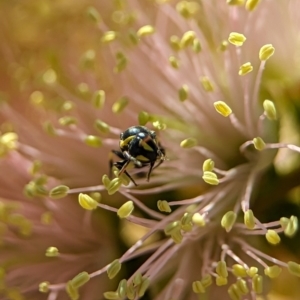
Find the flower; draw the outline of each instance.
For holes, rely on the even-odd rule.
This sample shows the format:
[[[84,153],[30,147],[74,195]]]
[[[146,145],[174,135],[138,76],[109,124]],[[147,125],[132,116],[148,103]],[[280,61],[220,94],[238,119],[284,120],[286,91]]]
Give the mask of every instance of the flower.
[[[59,299],[88,299],[96,298],[116,299],[148,297],[152,299],[194,299],[197,294],[205,293],[208,299],[226,298],[241,299],[268,293],[265,282],[269,279],[275,280],[285,269],[296,278],[300,276],[299,264],[290,252],[284,258],[282,249],[288,249],[285,237],[292,238],[298,231],[297,207],[285,199],[294,197],[290,192],[298,186],[299,143],[288,142],[293,125],[287,122],[297,104],[286,104],[284,100],[300,80],[297,67],[298,29],[296,0],[274,2],[270,1],[179,1],[175,3],[167,1],[93,1],[83,0],[75,3],[66,0],[57,5],[51,1],[3,4],[3,64],[8,74],[0,74],[9,83],[3,90],[3,98],[10,97],[1,106],[0,166],[3,171],[0,176],[0,230],[3,247],[0,268],[3,296],[12,299],[32,298]],[[120,162],[112,171],[114,178],[109,177],[109,160],[129,159],[139,168],[146,158],[114,152],[120,158],[111,156],[121,140],[121,146],[130,144],[134,137],[123,140],[121,133],[131,126],[146,126],[157,133],[162,164],[152,172],[149,183],[142,169],[123,169]],[[284,159],[296,162],[282,168],[278,160],[283,152],[279,149],[287,150]],[[152,148],[144,140],[137,145],[150,153]],[[275,210],[281,208],[280,215],[276,217]],[[291,37],[283,47],[282,40]]]

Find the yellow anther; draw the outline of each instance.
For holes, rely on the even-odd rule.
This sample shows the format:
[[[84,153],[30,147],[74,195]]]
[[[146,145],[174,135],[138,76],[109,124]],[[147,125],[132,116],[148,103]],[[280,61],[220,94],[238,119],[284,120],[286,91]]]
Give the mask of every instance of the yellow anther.
[[[180,143],[180,147],[185,148],[191,148],[197,145],[197,140],[194,138],[189,138],[184,140]]]
[[[98,202],[93,199],[93,198],[86,194],[80,193],[78,197],[78,200],[81,207],[87,210],[93,210],[97,208],[98,204]]]
[[[126,296],[127,290],[127,281],[126,279],[122,279],[119,283],[117,290],[118,295],[120,298],[124,298]]]
[[[275,49],[272,44],[267,44],[263,46],[262,46],[259,52],[259,58],[261,61],[265,61],[267,60],[274,54],[275,50]]]
[[[206,275],[205,274],[201,280],[201,282],[204,287],[205,288],[209,287],[212,283],[212,276],[209,274]]]
[[[130,216],[134,209],[134,205],[132,201],[128,201],[126,202],[119,208],[117,213],[120,218],[128,218]]]
[[[60,185],[58,186],[57,186],[50,190],[49,195],[52,199],[59,199],[64,197],[68,194],[69,188],[69,187],[64,185]]]
[[[128,104],[129,103],[129,99],[128,98],[124,96],[125,97],[122,97],[113,104],[112,109],[113,113],[121,113],[125,108]]]
[[[221,221],[221,225],[227,232],[231,231],[231,230],[235,223],[237,216],[237,214],[236,213],[232,211],[228,211],[222,218]]]
[[[143,297],[150,284],[150,279],[146,277],[143,277],[142,282],[139,286],[138,289],[138,298],[139,298]]]
[[[170,213],[172,211],[167,201],[165,200],[158,200],[157,205],[158,209],[163,212],[167,212]]]
[[[55,247],[51,247],[47,248],[45,255],[48,257],[58,257],[59,255],[59,250]]]
[[[175,69],[178,69],[179,67],[179,61],[176,57],[172,55],[172,56],[169,57],[169,62],[171,66]]]
[[[181,16],[187,19],[192,17],[193,16],[198,12],[200,8],[199,4],[195,1],[181,1],[176,5],[176,9],[180,14]]]
[[[236,46],[242,46],[245,41],[246,41],[246,37],[242,34],[235,32],[231,32],[229,36],[228,41],[232,44]]]
[[[171,235],[172,240],[177,244],[180,244],[181,243],[183,238],[182,234],[180,230],[179,230],[177,231],[176,231],[173,233]]]
[[[254,293],[261,294],[263,290],[263,277],[260,275],[257,274],[253,276],[252,281],[252,289],[256,292]]]
[[[254,229],[255,227],[255,220],[254,216],[253,211],[249,209],[249,210],[246,211],[244,215],[244,223],[248,229]]]
[[[203,87],[206,92],[212,92],[214,89],[213,83],[210,81],[208,77],[204,76],[205,77],[201,77],[200,80],[201,83]]]
[[[205,293],[205,288],[201,282],[202,281],[194,281],[192,284],[192,288],[194,293],[198,294],[203,293]]]
[[[90,277],[88,273],[86,272],[82,272],[78,274],[71,280],[72,287],[73,286],[75,289],[80,287],[87,283],[90,279]]]
[[[142,125],[143,126],[147,124],[150,119],[150,115],[145,111],[141,111],[138,115],[138,119],[139,125]]]
[[[257,7],[260,2],[260,0],[247,0],[246,4],[245,6],[248,11],[252,11]]]
[[[94,126],[94,127],[100,132],[104,134],[108,133],[110,130],[110,128],[108,124],[102,121],[97,119],[96,121],[95,119]]]
[[[270,244],[275,245],[279,244],[281,240],[279,235],[278,234],[275,230],[268,230],[265,236],[267,240]]]
[[[180,42],[180,38],[177,36],[174,35],[170,37],[170,44],[171,48],[175,51],[179,51],[181,48]]]
[[[229,5],[240,6],[244,4],[245,0],[227,0],[227,4]]]
[[[251,278],[258,273],[258,268],[256,267],[251,267],[247,270],[246,271],[249,277],[251,277]]]
[[[220,276],[224,278],[227,278],[228,276],[227,266],[225,261],[219,261],[217,264],[216,269],[216,273]]]
[[[188,85],[184,84],[179,90],[178,92],[179,100],[182,102],[188,99],[189,93],[189,89]]]
[[[188,31],[184,33],[180,41],[180,48],[185,48],[189,46],[192,46],[194,41],[196,37],[196,35],[194,31]]]
[[[170,235],[174,233],[175,232],[180,231],[181,225],[182,224],[178,221],[173,221],[175,222],[172,222],[166,225],[165,229],[164,230],[165,234],[169,236]]]
[[[264,269],[264,271],[265,275],[273,279],[273,278],[277,278],[280,274],[282,270],[279,266],[275,265],[274,266],[270,266]]]
[[[98,23],[101,21],[101,17],[99,13],[96,9],[95,7],[91,6],[89,6],[86,11],[88,18],[90,18],[93,22]]]
[[[214,106],[217,112],[223,116],[226,117],[228,117],[232,112],[231,108],[224,102],[222,101],[216,101],[218,102],[214,102]]]
[[[299,277],[300,277],[300,264],[296,263],[292,261],[289,261],[288,264],[288,270],[291,274],[296,276]]]
[[[200,41],[196,38],[195,38],[192,45],[192,50],[196,53],[200,53],[202,49],[202,47]]]
[[[291,216],[288,222],[285,227],[284,232],[285,235],[289,237],[293,237],[297,231],[298,229],[298,218],[295,216]]]
[[[99,91],[95,91],[92,98],[92,102],[95,107],[100,109],[103,108],[103,107],[105,103],[105,91],[101,90],[97,90]]]
[[[122,265],[119,261],[118,259],[117,259],[113,261],[109,266],[107,270],[107,272],[109,279],[112,279],[118,274],[121,269]]]
[[[105,299],[112,300],[119,300],[120,298],[118,292],[112,291],[107,291],[109,292],[104,292],[103,295]],[[133,297],[132,299],[134,299]]]
[[[277,118],[277,113],[276,108],[274,104],[271,100],[264,100],[263,105],[264,109],[264,113],[270,121],[271,120],[276,120]]]
[[[212,172],[214,168],[214,161],[211,159],[206,159],[204,162],[202,167],[203,171],[204,172],[208,171]]]
[[[117,37],[117,32],[113,31],[108,31],[106,32],[105,32],[101,39],[102,42],[107,43],[114,41]]]
[[[78,300],[79,298],[79,294],[78,289],[74,288],[71,282],[72,281],[68,281],[65,288],[67,293],[71,300]]]
[[[84,140],[85,144],[91,147],[96,148],[101,147],[102,145],[102,141],[100,137],[92,135],[87,135],[89,136],[86,136]]]
[[[58,120],[60,125],[64,126],[68,126],[73,125],[77,123],[77,119],[73,117],[69,116],[65,116],[65,117],[58,118],[60,119]]]
[[[102,177],[102,182],[105,188],[108,189],[109,186],[111,181],[107,175],[105,173]]]
[[[228,44],[229,46],[228,41],[224,40],[224,42],[223,40],[219,47],[219,50],[223,52],[227,50],[228,48]]]
[[[204,227],[206,225],[205,218],[204,216],[199,213],[195,213],[192,217],[192,222],[196,225],[200,227]]]
[[[222,286],[227,285],[228,281],[226,277],[218,276],[217,275],[216,281],[216,285],[218,286]]]
[[[155,31],[154,27],[150,25],[146,25],[142,27],[137,31],[137,36],[140,38],[145,36],[153,34]]]
[[[261,139],[263,138],[257,137],[253,139],[253,144],[255,148],[256,149],[260,151],[264,150],[266,145],[265,146],[265,142]]]
[[[248,290],[247,282],[244,280],[240,278],[239,278],[236,283],[236,284],[243,295],[245,295],[249,293],[249,288]]]
[[[234,264],[232,267],[232,271],[235,276],[238,277],[246,277],[247,275],[246,270],[242,265],[238,264]]]
[[[242,76],[243,76],[253,71],[253,67],[250,62],[248,62],[240,66],[239,71],[239,75]]]
[[[43,282],[42,281],[39,285],[39,291],[42,293],[48,293],[49,291],[49,287],[50,283],[47,281]]]
[[[34,91],[30,96],[30,102],[34,105],[39,105],[43,104],[44,100],[44,94],[42,92],[38,91]]]
[[[203,174],[202,179],[207,183],[211,185],[218,185],[219,183],[219,179],[218,179],[216,174],[212,172],[208,171],[205,171]]]
[[[114,71],[115,73],[119,73],[123,71],[127,66],[128,64],[128,60],[126,56],[121,52],[117,52],[116,57],[116,66],[114,67]]]

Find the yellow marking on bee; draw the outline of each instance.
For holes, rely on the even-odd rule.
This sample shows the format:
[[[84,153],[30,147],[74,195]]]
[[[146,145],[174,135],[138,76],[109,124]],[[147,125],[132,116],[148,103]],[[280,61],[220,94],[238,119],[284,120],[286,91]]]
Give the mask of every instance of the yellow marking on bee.
[[[129,144],[131,140],[135,138],[135,136],[130,136],[124,140],[120,140],[120,147],[121,149]]]
[[[153,152],[154,150],[152,147],[147,144],[145,140],[141,140],[139,144],[139,145],[143,147],[143,149],[147,150],[145,151],[149,151]]]
[[[148,162],[149,160],[149,159],[142,155],[139,155],[135,158],[138,160],[144,162]]]

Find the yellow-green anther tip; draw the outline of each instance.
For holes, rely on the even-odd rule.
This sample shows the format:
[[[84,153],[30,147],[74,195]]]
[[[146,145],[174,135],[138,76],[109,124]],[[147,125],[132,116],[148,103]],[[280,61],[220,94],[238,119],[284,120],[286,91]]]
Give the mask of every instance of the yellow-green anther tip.
[[[252,288],[257,294],[261,294],[263,290],[263,277],[260,275],[257,274],[253,276],[252,281]]]
[[[212,285],[212,276],[209,274],[206,275],[205,274],[201,280],[201,282],[204,287],[205,288],[210,287],[208,286]]]
[[[293,237],[297,231],[298,229],[298,218],[295,216],[291,216],[287,223],[284,229],[284,234],[289,237]]]
[[[49,196],[53,199],[59,199],[64,197],[68,194],[69,188],[69,187],[64,185],[60,185],[55,187],[49,192]]]
[[[134,209],[134,205],[132,201],[128,201],[125,203],[119,208],[117,213],[120,218],[126,218],[130,216]]]
[[[85,272],[82,272],[76,275],[71,281],[71,282],[72,285],[75,289],[80,287],[87,283],[90,279],[90,277],[88,273],[84,271]]]
[[[192,288],[193,292],[197,294],[204,293],[205,293],[205,288],[201,282],[202,281],[194,281],[192,284]]]
[[[102,139],[100,137],[92,135],[87,135],[89,136],[86,136],[84,141],[86,145],[91,146],[89,147],[97,148],[102,146]]]
[[[169,62],[171,66],[175,69],[178,69],[180,64],[178,59],[174,56],[170,56],[169,58]]]
[[[246,271],[249,277],[251,277],[251,278],[258,273],[258,268],[256,267],[251,267],[247,270]]]
[[[229,211],[222,217],[221,222],[221,226],[228,232],[230,231],[235,223],[237,216],[237,214],[236,213],[232,211]]]
[[[179,231],[181,227],[181,225],[179,221],[176,221],[172,222],[166,225],[166,226],[164,230],[164,231],[166,235],[170,235],[174,233],[175,232]]]
[[[275,245],[279,244],[281,240],[279,235],[278,234],[275,230],[270,230],[272,229],[268,230],[267,231],[267,232],[265,236],[267,240],[270,244]]]
[[[111,42],[115,40],[117,36],[117,33],[114,31],[109,31],[105,32],[101,39],[102,42],[107,43]]]
[[[95,120],[94,125],[95,128],[100,132],[104,134],[108,133],[110,130],[110,128],[108,124],[100,120]]]
[[[279,266],[275,265],[274,266],[270,266],[264,269],[264,271],[265,275],[273,279],[273,278],[277,278],[280,274],[282,270]]]
[[[139,125],[142,125],[143,126],[147,124],[150,119],[150,117],[149,113],[145,112],[146,111],[141,111],[138,115],[138,119]]]
[[[239,6],[244,4],[245,0],[227,0],[227,4],[230,5],[232,5]]]
[[[119,294],[117,293],[119,292],[111,291],[107,291],[109,292],[104,292],[103,295],[105,299],[112,300],[119,300],[120,298]]]
[[[95,7],[91,6],[89,6],[86,11],[87,15],[91,20],[92,21],[96,23],[99,23],[101,20],[101,18],[99,13],[96,9]]]
[[[228,281],[226,277],[218,276],[217,275],[216,281],[216,285],[219,286],[223,286],[227,285]]]
[[[225,261],[220,261],[217,263],[216,272],[220,277],[227,278],[228,276],[227,266]]]
[[[257,7],[260,2],[260,0],[247,0],[246,4],[245,6],[248,11],[252,11]]]
[[[261,151],[265,149],[266,145],[262,138],[258,137],[257,137],[253,139],[253,144],[256,150]]]
[[[246,270],[242,265],[238,264],[234,264],[232,267],[232,271],[235,276],[238,277],[246,277],[247,275]]]
[[[252,210],[247,210],[244,214],[244,223],[248,229],[254,229],[255,227],[255,220],[254,215]]]
[[[97,90],[99,91],[95,91],[92,97],[92,102],[95,107],[100,109],[104,106],[105,102],[105,91],[101,90]]]
[[[78,197],[78,200],[81,207],[87,210],[93,210],[97,208],[98,204],[98,202],[96,201],[88,195],[86,194],[80,193]]]
[[[129,99],[126,97],[121,97],[120,99],[113,104],[112,109],[113,113],[121,113],[125,108],[128,104],[129,103]]]
[[[219,183],[219,179],[218,179],[216,174],[212,172],[208,171],[205,171],[203,174],[202,179],[207,183],[211,185],[218,185]]]
[[[202,167],[203,171],[203,172],[208,171],[212,172],[214,168],[214,161],[211,159],[206,159],[204,162]]]
[[[123,183],[121,178],[114,178],[114,179],[110,181],[107,187],[108,194],[111,195],[117,192],[121,186],[122,184]]]
[[[105,173],[102,177],[102,182],[105,188],[108,189],[109,186],[111,181],[107,175]]]
[[[247,282],[244,280],[240,278],[238,278],[236,284],[243,295],[245,295],[249,293],[249,288],[248,290]]]
[[[142,37],[153,34],[155,31],[154,27],[150,25],[146,25],[142,27],[137,31],[137,36],[141,38]]]
[[[246,41],[246,37],[242,34],[235,32],[231,32],[229,36],[228,41],[232,44],[236,46],[242,46],[245,41]]]
[[[184,140],[180,143],[180,147],[185,148],[191,148],[197,145],[197,140],[194,138],[189,138]]]
[[[286,264],[288,264],[288,272],[289,270],[290,274],[295,275],[295,276],[300,277],[300,264],[293,262],[294,261],[290,261]]]
[[[138,289],[138,296],[139,298],[144,296],[145,293],[150,284],[150,280],[151,279],[147,278],[144,277],[141,284],[140,285]]]
[[[196,38],[196,35],[194,31],[188,31],[184,33],[180,41],[180,48],[185,48],[189,46],[192,46],[195,38]]]
[[[205,77],[201,77],[200,80],[201,83],[203,87],[206,92],[210,92],[214,91],[214,87],[213,84],[208,77],[204,76]]]
[[[268,119],[271,120],[276,120],[277,118],[277,113],[276,108],[274,104],[271,100],[266,100],[268,99],[264,100],[263,104],[264,112]]]
[[[192,217],[192,222],[196,225],[200,227],[204,227],[206,224],[204,216],[199,213],[195,213]]]
[[[172,211],[167,201],[165,200],[158,200],[157,205],[158,208],[161,212],[165,212],[170,213]]]
[[[199,9],[199,5],[197,2],[193,1],[190,2],[186,1],[181,1],[177,3],[176,8],[177,11],[182,17],[187,19],[190,18],[197,13]]]
[[[42,293],[48,293],[49,291],[49,287],[50,283],[47,281],[43,282],[42,281],[39,285],[39,291]]]
[[[142,274],[139,272],[138,272],[134,275],[133,280],[133,284],[136,286],[140,285],[142,282]]]
[[[58,257],[59,255],[59,250],[55,247],[49,247],[48,249],[47,247],[46,254],[45,252],[46,257]]]
[[[248,62],[240,66],[239,71],[239,75],[242,76],[243,76],[253,71],[253,67],[250,62]]]
[[[67,293],[71,300],[79,300],[79,293],[77,288],[73,287],[72,283],[71,282],[70,280],[66,285],[66,287],[65,288]]]
[[[121,269],[122,265],[119,261],[118,259],[117,259],[113,261],[109,266],[107,270],[107,272],[109,279],[111,279],[115,277],[119,272]]]
[[[262,46],[259,52],[259,58],[261,61],[265,61],[267,60],[274,54],[275,50],[275,49],[272,44],[267,44],[263,46]]]
[[[183,102],[183,101],[187,100],[187,99],[189,95],[189,89],[187,85],[185,83],[179,90],[178,92],[179,100]]]
[[[214,101],[214,106],[216,111],[220,114],[225,117],[228,117],[232,112],[231,108],[224,102],[222,101],[216,101],[215,103]]]

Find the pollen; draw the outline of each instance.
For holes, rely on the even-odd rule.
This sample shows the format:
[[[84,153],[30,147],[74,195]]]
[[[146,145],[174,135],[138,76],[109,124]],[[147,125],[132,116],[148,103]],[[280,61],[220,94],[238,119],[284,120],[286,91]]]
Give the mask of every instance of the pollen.
[[[243,34],[235,32],[231,32],[229,36],[228,41],[232,44],[238,47],[242,46],[246,40],[246,38]]]

